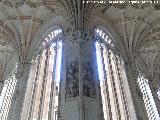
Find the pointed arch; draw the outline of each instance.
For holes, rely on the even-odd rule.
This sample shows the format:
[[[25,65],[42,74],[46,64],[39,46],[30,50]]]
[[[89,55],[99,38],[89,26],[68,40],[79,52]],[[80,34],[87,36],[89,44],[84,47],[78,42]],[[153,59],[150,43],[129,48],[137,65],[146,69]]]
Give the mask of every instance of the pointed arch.
[[[105,120],[120,119],[131,119],[135,118],[136,114],[132,113],[134,110],[133,103],[132,101],[128,101],[128,99],[131,99],[131,95],[126,77],[126,75],[124,67],[124,63],[122,58],[120,55],[116,45],[114,39],[110,33],[104,27],[98,26],[95,29],[95,44],[97,60],[97,64],[99,77],[101,92],[102,103],[104,116]]]
[[[35,58],[36,64],[36,70],[35,74],[34,85],[32,89],[32,93],[28,115],[28,120],[41,119],[48,119],[57,120],[58,103],[59,85],[61,77],[60,73],[61,69],[62,51],[63,42],[62,41],[63,31],[61,27],[57,26],[54,26],[47,30],[46,33],[42,36],[41,41],[42,41],[38,51],[36,54],[36,60]]]

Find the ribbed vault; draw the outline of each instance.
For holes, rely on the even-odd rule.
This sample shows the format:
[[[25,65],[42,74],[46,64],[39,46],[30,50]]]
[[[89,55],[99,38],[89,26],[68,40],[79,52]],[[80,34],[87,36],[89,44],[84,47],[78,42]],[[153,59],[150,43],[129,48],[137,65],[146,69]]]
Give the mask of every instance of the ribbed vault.
[[[131,4],[128,3],[124,4],[109,4],[105,6],[104,4],[97,6],[96,12],[99,11],[98,13],[105,18],[105,16],[108,16],[110,24],[110,26],[114,26],[112,30],[116,29],[115,30],[115,32],[118,37],[116,37],[117,39],[117,44],[119,47],[119,52],[120,50],[123,57],[128,64],[138,63],[141,67],[143,71],[149,79],[154,80],[155,83],[159,83],[159,79],[155,79],[155,77],[157,78],[155,74],[155,65],[157,69],[158,65],[159,67],[157,60],[159,59],[160,33],[160,18],[159,3],[157,4],[148,3],[142,4]]]
[[[28,62],[31,60],[35,52],[40,44],[41,37],[48,28],[54,25],[59,25],[63,27],[65,32],[72,31],[89,29],[101,24],[108,28],[115,37],[118,48],[123,57],[125,62],[129,64],[136,63],[140,64],[140,65],[145,74],[146,73],[148,77],[155,81],[155,83],[159,83],[159,77],[155,77],[160,74],[158,74],[159,63],[160,45],[160,3],[156,4],[149,3],[139,4],[133,4],[129,3],[121,4],[114,4],[107,2],[103,4],[97,3],[87,3],[86,4],[87,0],[81,1],[83,0],[1,0],[0,3],[0,50],[3,51],[1,57],[4,54],[13,58],[14,54],[16,55],[18,60],[21,64],[29,64]],[[0,64],[4,64],[5,67],[4,61],[7,61],[2,59]],[[1,67],[2,71],[4,70],[4,67]],[[7,59],[11,59],[8,56]]]

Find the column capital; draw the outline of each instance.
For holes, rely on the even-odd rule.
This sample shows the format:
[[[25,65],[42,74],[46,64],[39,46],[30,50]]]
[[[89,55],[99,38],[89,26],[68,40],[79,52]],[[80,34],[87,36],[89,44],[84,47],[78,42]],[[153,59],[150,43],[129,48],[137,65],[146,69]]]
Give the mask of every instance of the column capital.
[[[29,75],[29,70],[31,65],[31,61],[22,61],[21,63],[20,61],[17,67],[16,78],[19,79],[25,77],[25,74],[28,73]]]
[[[136,66],[136,64],[127,62],[124,62],[124,67],[125,65],[126,72],[130,72],[134,79],[137,79],[139,74],[138,70]]]

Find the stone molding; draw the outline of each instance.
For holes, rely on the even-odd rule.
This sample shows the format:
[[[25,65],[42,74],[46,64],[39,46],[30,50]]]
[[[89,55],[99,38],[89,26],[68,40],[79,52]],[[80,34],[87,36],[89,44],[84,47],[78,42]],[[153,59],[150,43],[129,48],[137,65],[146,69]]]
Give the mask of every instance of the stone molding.
[[[73,44],[77,43],[77,44],[81,42],[86,42],[87,40],[87,42],[92,40],[93,36],[93,33],[91,32],[84,31],[78,30],[80,31],[76,31],[66,37],[68,41],[69,40],[72,41]]]

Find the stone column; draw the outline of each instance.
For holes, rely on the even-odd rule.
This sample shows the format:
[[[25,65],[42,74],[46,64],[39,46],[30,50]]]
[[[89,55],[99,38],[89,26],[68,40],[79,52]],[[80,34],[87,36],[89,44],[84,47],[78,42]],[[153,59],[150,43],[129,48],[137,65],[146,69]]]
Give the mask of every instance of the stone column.
[[[135,111],[137,119],[138,120],[149,120],[147,114],[144,104],[143,99],[143,97],[137,82],[138,78],[138,72],[136,66],[137,65],[131,64],[133,65],[125,64],[126,75],[128,80],[128,82],[130,89],[132,98]]]
[[[24,100],[27,87],[28,80],[30,68],[30,66],[29,62],[21,62],[23,63],[19,63],[17,70],[17,74],[16,75],[17,81],[16,86],[13,97],[11,103],[10,109],[9,111],[8,118],[6,119],[11,120],[21,120],[21,116],[23,107],[23,104]]]
[[[60,86],[61,92],[60,90],[59,107],[59,114],[58,119],[61,120],[103,120],[103,114],[101,113],[102,109],[99,102],[98,97],[99,99],[98,95],[100,94],[98,90],[99,86],[99,82],[97,82],[98,79],[96,73],[96,60],[94,48],[94,42],[91,33],[82,31],[77,31],[66,37],[66,41],[63,45],[63,52],[62,65],[63,67]]]

